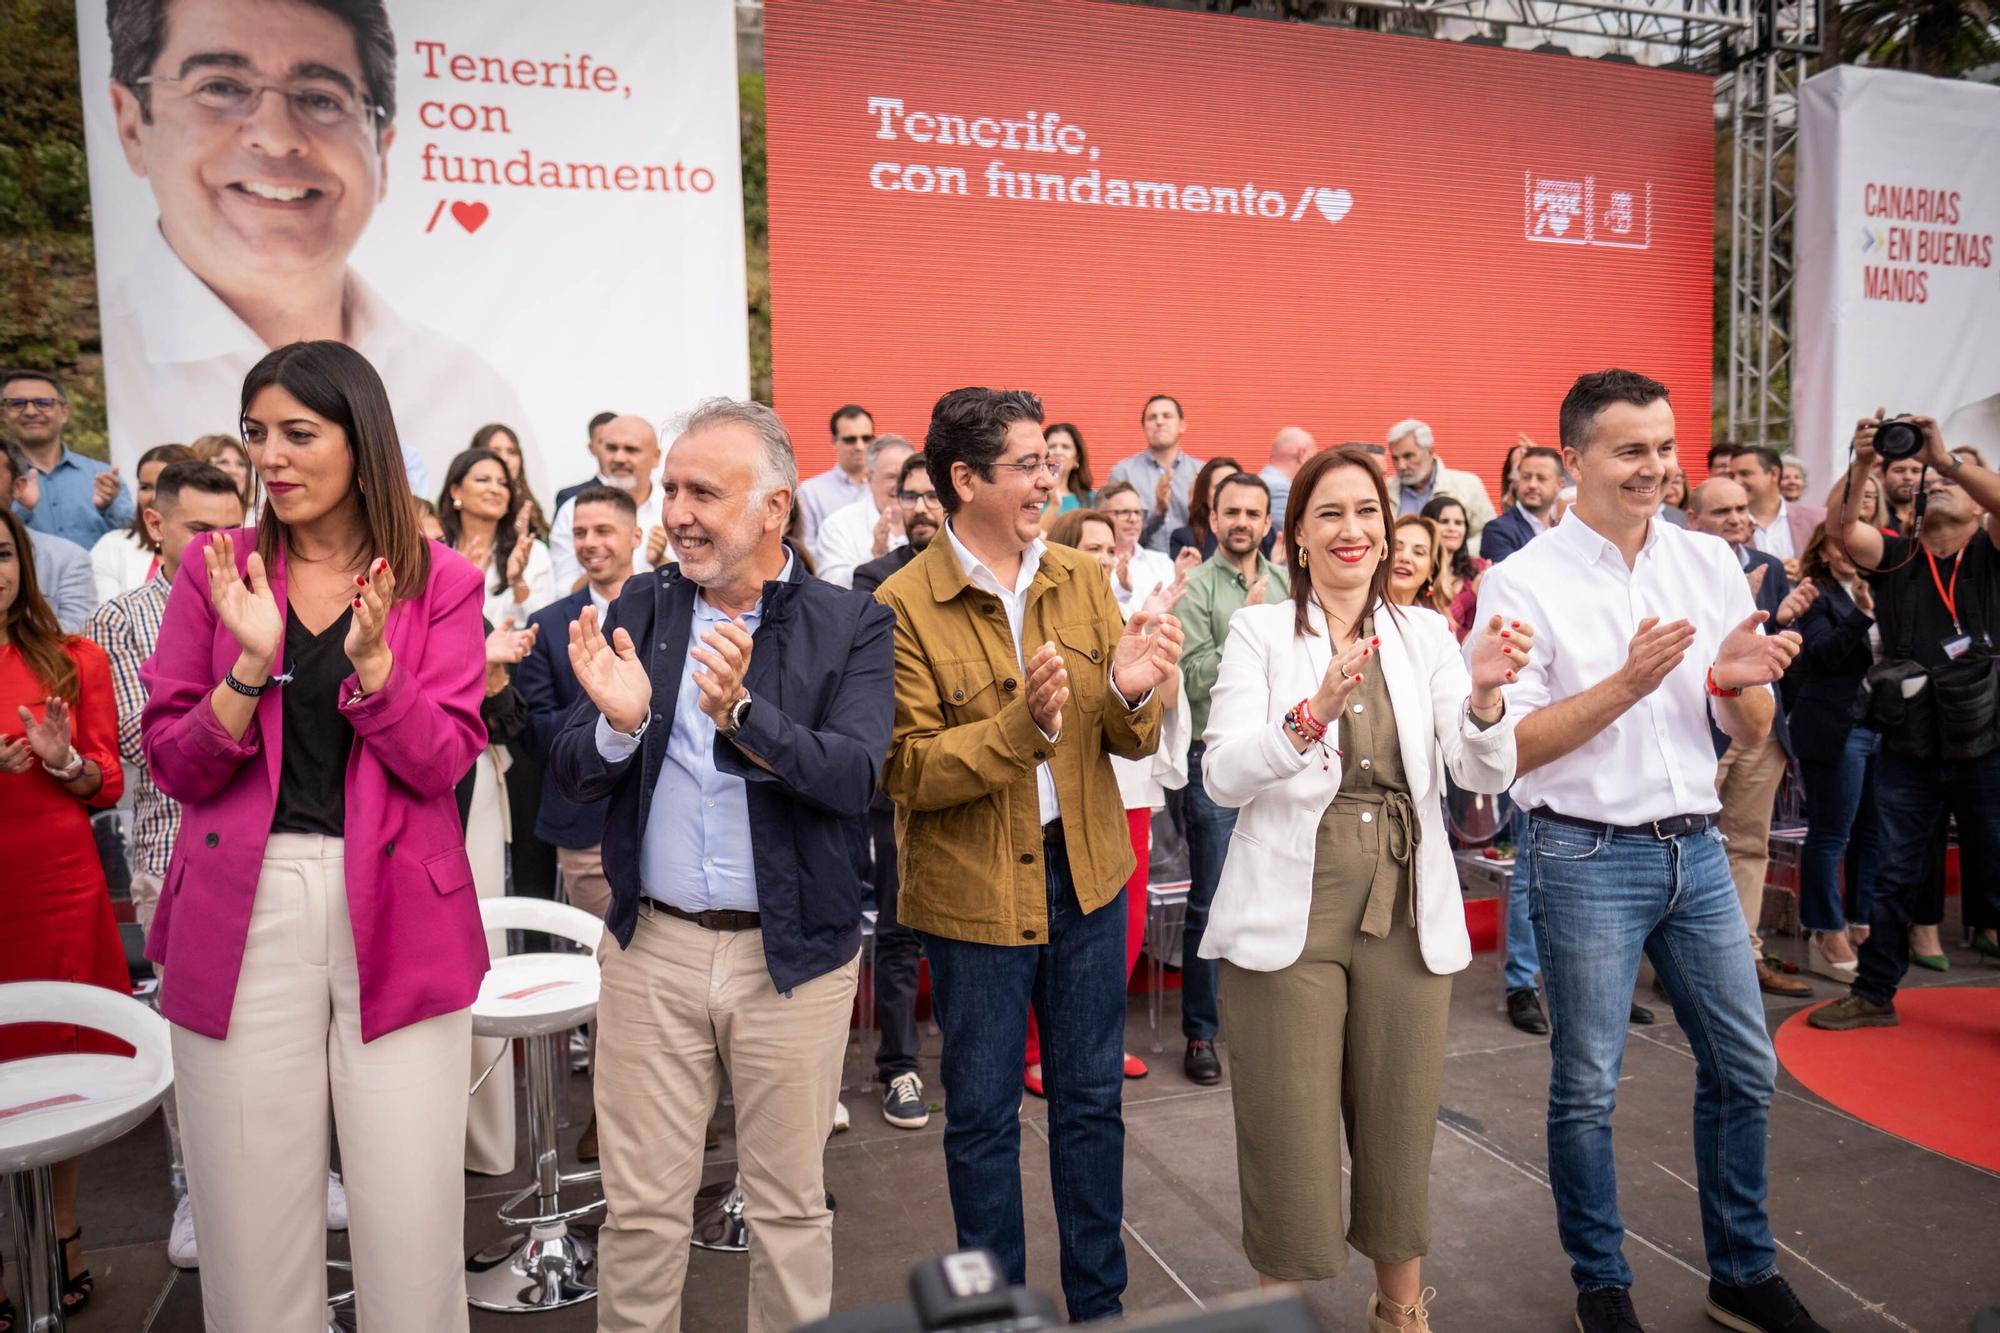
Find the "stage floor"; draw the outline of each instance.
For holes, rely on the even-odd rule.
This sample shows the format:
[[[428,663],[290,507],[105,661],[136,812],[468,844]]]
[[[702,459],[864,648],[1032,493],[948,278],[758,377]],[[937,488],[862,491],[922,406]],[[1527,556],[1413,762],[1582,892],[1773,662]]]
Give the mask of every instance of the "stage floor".
[[[1871,1128],[1781,1074],[1771,1120],[1769,1165],[1772,1214],[1784,1271],[1816,1317],[1830,1330],[1963,1330],[1976,1308],[2000,1299],[2000,1177]],[[1482,954],[1456,984],[1430,1200],[1435,1241],[1423,1276],[1440,1291],[1431,1311],[1439,1329],[1557,1330],[1570,1328],[1573,1294],[1545,1180],[1546,1045],[1505,1022],[1498,955]],[[1241,1251],[1229,1087],[1197,1088],[1181,1075],[1173,992],[1169,994],[1167,1051],[1153,1056],[1143,997],[1134,997],[1128,1019],[1129,1048],[1153,1063],[1151,1077],[1126,1084],[1128,1312],[1184,1311],[1254,1285]],[[1705,1277],[1689,1137],[1693,1066],[1686,1040],[1642,980],[1640,1002],[1657,1004],[1663,1022],[1631,1031],[1616,1122],[1621,1193],[1638,1309],[1652,1331],[1714,1329],[1701,1312]],[[898,1131],[880,1120],[878,1093],[852,1090],[858,1056],[850,1046],[848,1103],[855,1127],[827,1145],[827,1182],[836,1197],[836,1309],[900,1298],[910,1264],[953,1234],[941,1152],[942,1115],[921,1132]],[[202,1327],[198,1273],[172,1270],[162,1249],[170,1218],[163,1135],[158,1119],[87,1160],[82,1211],[98,1295],[71,1327],[84,1333],[194,1333]],[[1042,1102],[1025,1098],[1023,1146],[1032,1284],[1058,1292]],[[686,1328],[719,1333],[744,1327],[746,1259],[696,1251],[689,1269]],[[1328,1329],[1362,1329],[1370,1266],[1354,1255],[1345,1274],[1308,1291]],[[567,1333],[594,1328],[593,1304],[531,1317],[472,1312],[472,1328],[490,1333]],[[483,1245],[501,1232],[490,1210],[525,1179],[468,1177],[467,1237]],[[2000,968],[1982,967],[1972,951],[1953,948],[1950,974],[1912,973],[1913,986],[2000,987]],[[587,1115],[585,1082],[571,1079],[567,1148]],[[707,1179],[727,1178],[733,1142],[726,1129]],[[939,1101],[933,1036],[923,1070],[932,1102]],[[1772,1027],[1806,1005],[1766,999]],[[1989,1048],[1965,1056],[2000,1072],[2000,1054]],[[1833,984],[1811,977],[1818,1000],[1840,993]],[[1945,935],[1957,939],[1955,898]]]

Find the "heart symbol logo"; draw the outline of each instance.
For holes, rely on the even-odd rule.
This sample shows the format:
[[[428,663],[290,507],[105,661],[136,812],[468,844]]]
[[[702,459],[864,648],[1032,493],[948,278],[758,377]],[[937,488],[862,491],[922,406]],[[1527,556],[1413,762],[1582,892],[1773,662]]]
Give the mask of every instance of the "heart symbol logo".
[[[486,221],[489,215],[489,207],[483,203],[453,202],[450,207],[451,216],[468,234],[476,232]],[[1321,203],[1322,211],[1325,211],[1325,204]]]
[[[1337,224],[1346,216],[1353,206],[1353,197],[1346,188],[1332,189],[1321,187],[1315,191],[1314,203],[1320,214],[1331,224]]]

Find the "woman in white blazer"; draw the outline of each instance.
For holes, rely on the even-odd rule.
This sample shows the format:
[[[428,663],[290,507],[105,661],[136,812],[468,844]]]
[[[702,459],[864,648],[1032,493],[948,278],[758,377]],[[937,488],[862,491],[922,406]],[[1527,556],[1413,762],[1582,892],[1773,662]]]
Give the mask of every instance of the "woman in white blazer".
[[[1470,944],[1441,805],[1446,773],[1468,791],[1499,793],[1512,781],[1516,746],[1499,689],[1528,658],[1530,627],[1495,620],[1472,636],[1464,660],[1450,624],[1434,611],[1386,603],[1392,509],[1376,462],[1356,448],[1318,453],[1295,476],[1284,536],[1293,569],[1291,602],[1245,608],[1233,618],[1210,703],[1204,776],[1212,800],[1240,810],[1199,953],[1221,960],[1221,1004],[1229,1037],[1246,1255],[1265,1281],[1314,1281],[1340,1271],[1349,1243],[1375,1262],[1377,1288],[1368,1303],[1369,1330],[1429,1329],[1420,1265],[1429,1243],[1427,1190],[1452,974],[1470,964]],[[1338,1125],[1345,1121],[1353,1167],[1352,1223],[1343,1233]]]

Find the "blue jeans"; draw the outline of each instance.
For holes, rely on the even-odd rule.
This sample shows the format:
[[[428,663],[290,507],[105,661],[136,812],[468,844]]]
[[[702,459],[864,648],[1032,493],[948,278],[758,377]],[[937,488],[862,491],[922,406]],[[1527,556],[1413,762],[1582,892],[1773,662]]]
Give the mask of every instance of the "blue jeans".
[[[1801,759],[1800,772],[1807,800],[1807,831],[1802,851],[1800,910],[1801,925],[1810,930],[1830,932],[1844,931],[1848,918],[1842,906],[1841,871],[1852,843],[1851,915],[1855,923],[1868,924],[1879,861],[1879,841],[1876,815],[1869,788],[1879,738],[1876,732],[1857,725],[1850,730],[1841,756],[1833,762]]]
[[[1883,853],[1868,938],[1859,951],[1859,969],[1852,988],[1855,995],[1877,1004],[1891,1004],[1909,963],[1908,934],[1917,897],[1925,887],[1928,850],[1946,814],[1956,819],[1961,847],[1961,909],[1969,921],[1981,921],[1991,909],[1975,900],[1988,888],[1983,870],[2000,865],[2000,751],[1975,760],[1954,762],[1910,759],[1885,748],[1878,757],[1874,785]]]
[[[1518,806],[1510,822],[1510,835],[1515,848],[1515,860],[1509,882],[1505,938],[1504,982],[1507,993],[1534,988],[1540,967],[1536,938],[1529,907],[1530,858],[1528,854],[1528,812]]]
[[[943,1040],[940,1074],[947,1101],[943,1147],[959,1248],[984,1247],[997,1253],[1014,1285],[1027,1282],[1020,1163],[1020,1099],[1029,1003],[1039,1027],[1048,1110],[1050,1175],[1059,1237],[1062,1285],[1071,1323],[1119,1316],[1127,1275],[1121,1225],[1124,1130],[1121,1107],[1126,984],[1126,901],[1124,891],[1088,916],[1080,911],[1063,845],[1047,846],[1048,943],[1032,947],[977,944],[919,932],[932,972],[933,996]]]
[[[1765,1209],[1767,1121],[1776,1068],[1751,952],[1744,948],[1744,920],[1720,834],[1715,829],[1672,839],[1602,833],[1535,816],[1530,820],[1531,898],[1552,1032],[1553,1057],[1548,1118],[1549,1166],[1560,1234],[1579,1291],[1630,1286],[1634,1277],[1621,1252],[1624,1231],[1617,1205],[1612,1125],[1630,1005],[1642,953],[1650,960],[1690,1041],[1696,1065],[1693,1135],[1703,1231],[1712,1278],[1744,1287],[1776,1273],[1776,1255]]]
[[[1182,1026],[1185,1039],[1213,1041],[1219,1028],[1219,961],[1200,958],[1198,952],[1237,817],[1237,810],[1216,805],[1206,794],[1201,775],[1205,744],[1198,740],[1191,745],[1188,760],[1188,778],[1183,794],[1186,842],[1188,846],[1191,878],[1182,939]]]

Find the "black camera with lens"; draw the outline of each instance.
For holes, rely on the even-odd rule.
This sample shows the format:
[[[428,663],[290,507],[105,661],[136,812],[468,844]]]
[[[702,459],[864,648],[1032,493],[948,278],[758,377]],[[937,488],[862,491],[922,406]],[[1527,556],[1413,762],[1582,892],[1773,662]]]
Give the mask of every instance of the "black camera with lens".
[[[1914,422],[1908,413],[1884,419],[1877,428],[1874,438],[1874,452],[1886,464],[1914,457],[1921,452],[1924,441],[1923,431]]]

